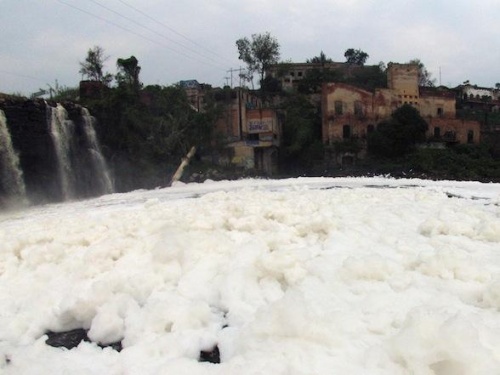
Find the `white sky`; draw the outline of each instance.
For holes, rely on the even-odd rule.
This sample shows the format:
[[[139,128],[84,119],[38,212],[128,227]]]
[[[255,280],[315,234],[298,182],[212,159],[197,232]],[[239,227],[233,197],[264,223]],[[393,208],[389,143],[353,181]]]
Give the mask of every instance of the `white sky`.
[[[283,180],[248,180],[179,184],[171,188],[109,195],[92,200],[33,207],[20,211],[0,213],[0,372],[5,375],[104,374],[154,375],[159,374],[197,375],[216,374],[266,375],[365,374],[383,375],[430,374],[497,374],[500,366],[500,185],[469,182],[398,180],[386,178],[303,178]],[[46,346],[46,330],[62,331],[85,327],[91,340],[69,350]],[[199,351],[211,349],[217,343],[221,356],[221,364],[197,363]],[[96,346],[121,340],[124,348],[120,353]]]
[[[223,0],[185,0],[181,1],[139,0],[0,0],[0,92],[29,94],[48,85],[76,86],[79,81],[79,61],[83,61],[89,48],[95,45],[103,47],[109,57],[107,70],[115,74],[115,59],[135,55],[142,67],[141,78],[145,84],[169,85],[184,79],[194,79],[217,86],[222,86],[230,75],[227,70],[245,66],[238,58],[235,42],[238,38],[268,31],[280,42],[282,59],[301,62],[322,52],[336,61],[343,61],[346,48],[360,48],[370,55],[368,64],[408,61],[413,58],[420,58],[439,82],[441,68],[441,84],[455,86],[466,80],[481,86],[493,87],[500,79],[500,27],[500,2],[493,0],[472,1],[464,0],[310,0],[261,0],[245,1]]]

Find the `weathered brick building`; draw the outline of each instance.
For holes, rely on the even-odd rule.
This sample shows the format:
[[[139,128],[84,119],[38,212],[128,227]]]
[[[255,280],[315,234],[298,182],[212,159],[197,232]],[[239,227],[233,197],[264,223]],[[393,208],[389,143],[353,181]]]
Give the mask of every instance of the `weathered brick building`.
[[[281,122],[275,110],[261,107],[259,98],[245,89],[237,88],[235,89],[223,89],[216,93],[215,98],[223,108],[223,112],[216,124],[216,130],[224,140],[225,146],[225,154],[218,160],[222,164],[230,164],[249,169],[256,169],[271,176],[277,169],[278,155],[278,148],[280,144],[282,131]]]
[[[354,86],[341,83],[328,83],[323,85],[322,94],[322,125],[323,143],[331,145],[337,142],[355,138],[364,141],[369,132],[374,130],[379,122],[389,117],[399,107],[405,104],[411,105],[418,109],[429,125],[427,136],[430,141],[445,143],[478,143],[480,138],[480,124],[476,121],[469,121],[456,118],[456,95],[454,91],[442,87],[438,88],[418,87],[418,66],[414,64],[400,64],[390,63],[387,72],[388,88],[378,88],[373,91],[367,91]]]

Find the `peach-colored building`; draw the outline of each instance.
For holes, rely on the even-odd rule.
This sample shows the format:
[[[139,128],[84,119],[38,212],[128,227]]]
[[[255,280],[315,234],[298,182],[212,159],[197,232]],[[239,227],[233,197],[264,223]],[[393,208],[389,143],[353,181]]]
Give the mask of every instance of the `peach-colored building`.
[[[323,85],[322,94],[322,106],[323,118],[322,123],[323,143],[331,145],[337,142],[354,138],[365,140],[368,133],[376,128],[376,124],[387,118],[399,107],[405,104],[411,105],[418,109],[429,125],[427,136],[430,141],[446,143],[478,143],[480,139],[480,124],[476,121],[457,120],[455,106],[456,100],[454,91],[444,88],[418,87],[418,66],[414,64],[395,64],[391,63],[388,67],[388,88],[383,88],[367,91],[354,86],[341,83],[328,83]]]

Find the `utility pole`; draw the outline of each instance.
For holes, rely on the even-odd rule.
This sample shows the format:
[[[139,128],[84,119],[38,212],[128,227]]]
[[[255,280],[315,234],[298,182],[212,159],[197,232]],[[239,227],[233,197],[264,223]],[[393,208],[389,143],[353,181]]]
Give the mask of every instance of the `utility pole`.
[[[240,87],[241,85],[241,76],[242,72],[244,69],[240,67],[238,69],[234,69],[232,68],[227,71],[229,74],[230,72],[231,86],[229,87],[233,88],[233,73],[235,72],[239,72],[240,78]]]

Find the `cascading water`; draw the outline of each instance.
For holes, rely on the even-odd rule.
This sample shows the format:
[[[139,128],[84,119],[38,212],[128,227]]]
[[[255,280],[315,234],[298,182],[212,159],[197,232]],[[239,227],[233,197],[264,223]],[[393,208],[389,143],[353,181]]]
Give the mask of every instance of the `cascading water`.
[[[55,108],[47,104],[47,115],[50,133],[51,137],[53,141],[57,158],[58,169],[62,195],[65,200],[74,198],[76,197],[74,175],[72,170],[71,157],[72,148],[71,145],[75,126],[73,122],[69,120],[67,110],[59,103]]]
[[[20,167],[19,158],[14,149],[9,130],[7,126],[7,122],[4,111],[0,110],[0,180],[0,187],[3,192],[3,196],[23,201],[26,201],[26,191],[22,171]]]
[[[105,194],[114,193],[114,188],[111,176],[105,160],[102,154],[95,130],[95,125],[96,119],[91,115],[87,108],[82,107],[81,111],[82,115],[84,133],[87,139],[92,163],[94,171],[94,175],[100,187],[100,193]]]

